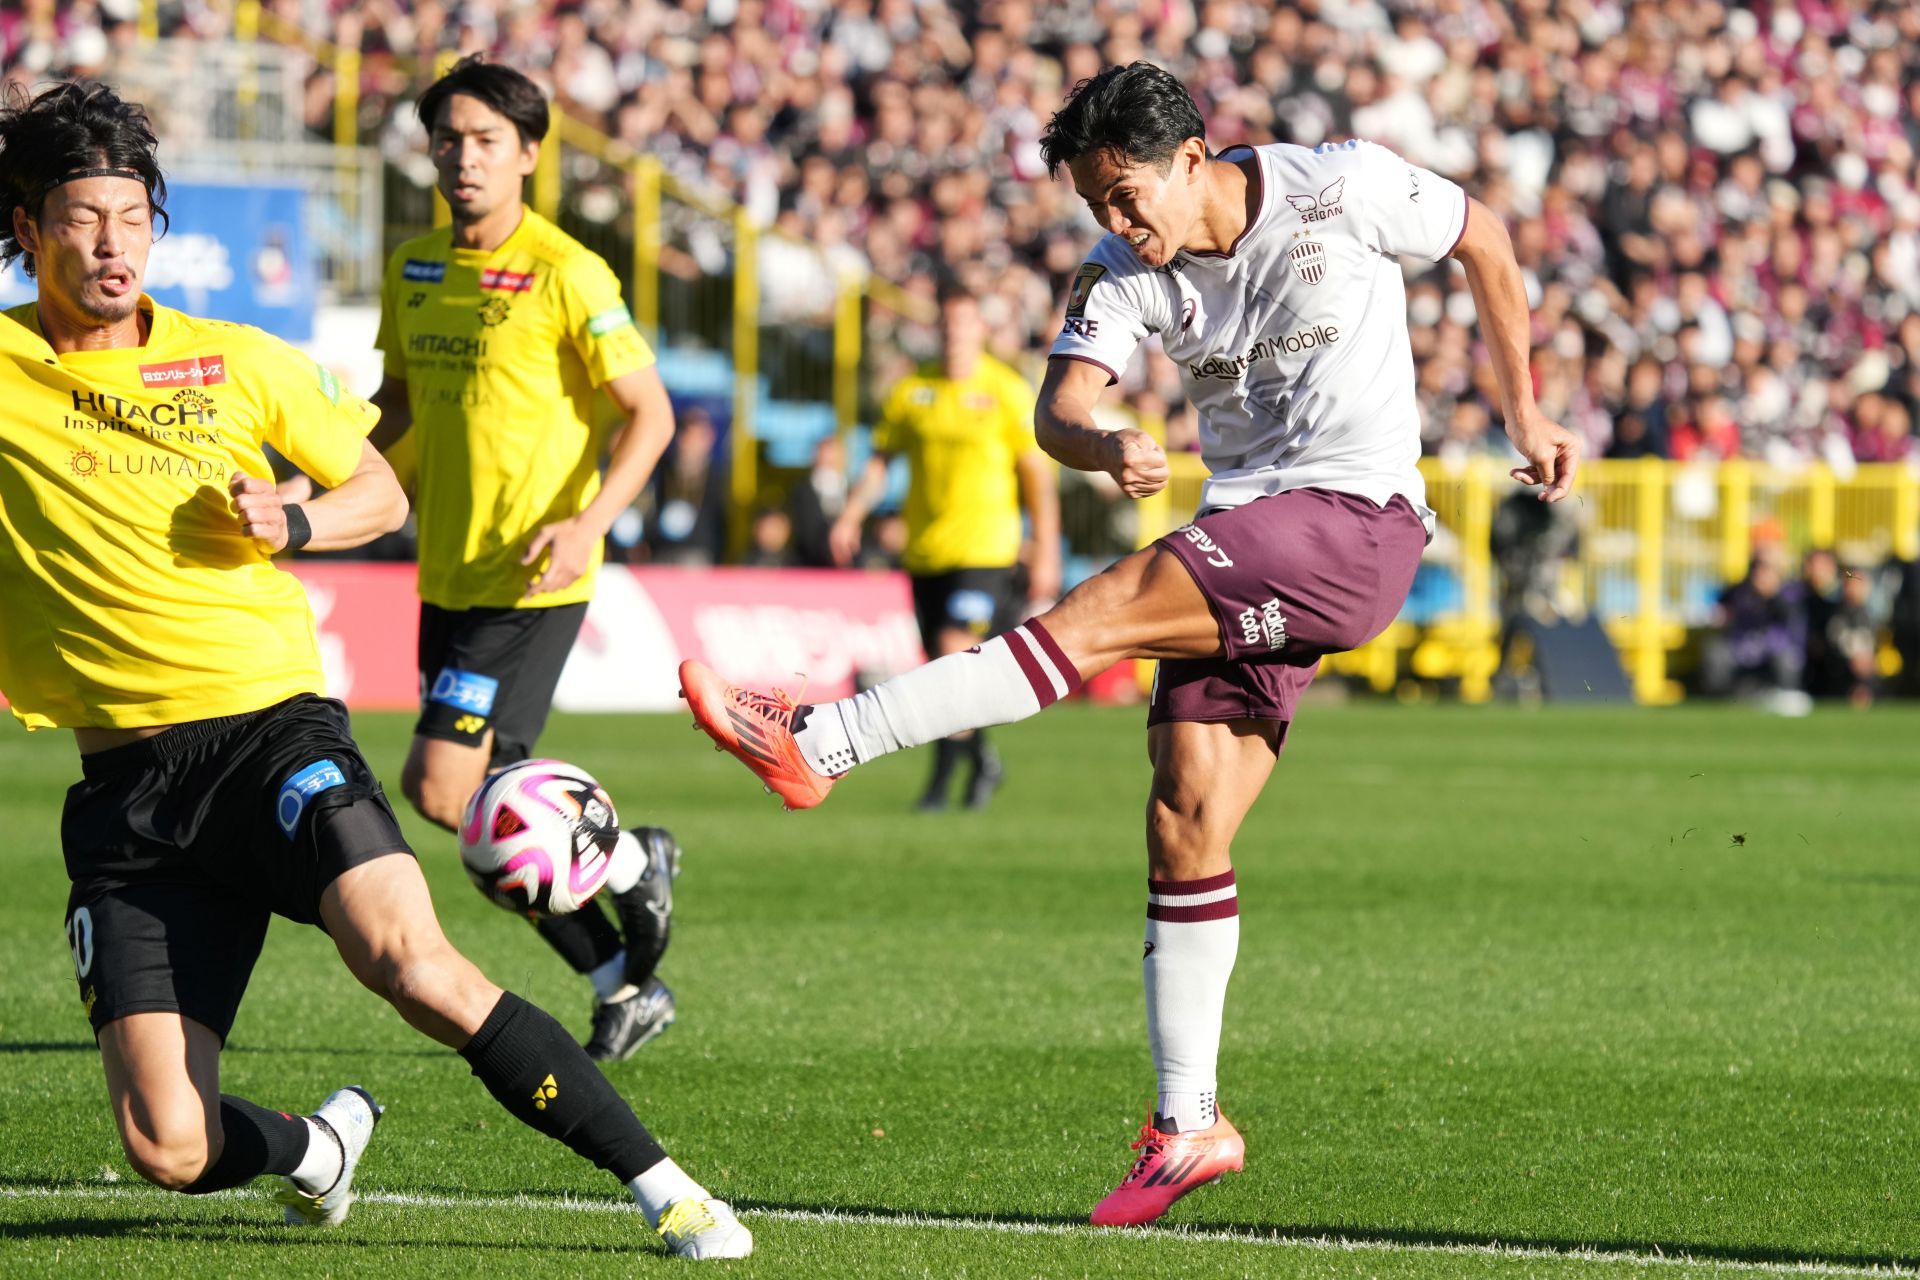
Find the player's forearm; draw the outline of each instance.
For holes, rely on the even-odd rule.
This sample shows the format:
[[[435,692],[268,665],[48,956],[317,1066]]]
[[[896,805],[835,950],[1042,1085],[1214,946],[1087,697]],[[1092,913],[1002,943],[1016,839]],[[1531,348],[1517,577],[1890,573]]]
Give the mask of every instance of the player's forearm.
[[[876,507],[886,492],[890,456],[876,451],[870,454],[859,479],[850,491],[839,518],[857,523],[862,522]]]
[[[1500,389],[1502,412],[1510,424],[1535,411],[1530,370],[1530,316],[1521,273],[1503,226],[1496,237],[1489,235],[1489,245],[1460,254],[1475,303],[1481,334]]]
[[[1052,468],[1036,456],[1030,454],[1020,465],[1019,477],[1023,503],[1030,523],[1034,544],[1044,554],[1057,554],[1060,531],[1058,496]]]
[[[579,517],[603,536],[620,514],[633,504],[648,482],[673,435],[674,425],[670,407],[663,398],[658,406],[645,406],[631,414],[617,437],[600,490]]]
[[[340,485],[300,506],[313,533],[305,549],[319,551],[342,550],[358,547],[403,526],[409,509],[404,492],[385,461],[370,451],[357,470]]]
[[[1035,415],[1035,437],[1042,450],[1061,464],[1082,471],[1111,471],[1113,463],[1113,442],[1111,434],[1094,424],[1090,407],[1064,396],[1055,396],[1039,402]]]

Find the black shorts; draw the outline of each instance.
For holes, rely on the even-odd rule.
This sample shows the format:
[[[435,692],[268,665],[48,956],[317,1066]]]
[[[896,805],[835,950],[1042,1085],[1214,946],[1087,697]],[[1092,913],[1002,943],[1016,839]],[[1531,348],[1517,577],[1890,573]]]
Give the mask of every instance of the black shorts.
[[[301,923],[318,923],[322,891],[347,869],[389,854],[410,852],[381,788],[352,739],[346,709],[336,701],[301,694],[265,710],[185,724],[145,740],[82,757],[83,779],[69,790],[62,818],[62,846],[71,885],[66,925],[82,1000],[95,1031],[128,1013],[178,1011],[226,1038],[273,914]]]
[[[915,614],[923,645],[929,657],[938,656],[938,637],[946,630],[964,631],[981,641],[1013,624],[1013,590],[1015,567],[998,568],[966,568],[935,574],[910,577]]]
[[[545,724],[563,668],[589,608],[583,603],[522,609],[488,607],[454,611],[422,603],[417,647],[423,708],[414,732],[419,736],[479,747],[490,729],[494,733],[490,764],[503,767],[527,759]]]

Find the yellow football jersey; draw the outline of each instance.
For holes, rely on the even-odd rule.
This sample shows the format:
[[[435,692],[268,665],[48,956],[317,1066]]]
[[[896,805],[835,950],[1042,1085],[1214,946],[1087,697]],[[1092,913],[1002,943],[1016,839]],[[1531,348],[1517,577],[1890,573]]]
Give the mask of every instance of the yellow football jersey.
[[[599,386],[653,362],[652,352],[633,324],[616,279],[602,259],[529,209],[516,230],[492,253],[454,248],[450,227],[403,244],[390,260],[384,280],[379,344],[388,374],[405,378],[413,417],[414,494],[419,533],[419,594],[423,601],[448,609],[558,605],[590,599],[601,552],[597,546],[588,572],[564,590],[523,599],[534,569],[519,562],[540,526],[578,515],[599,491],[599,461],[607,432],[595,426],[594,402]]]
[[[1037,447],[1032,425],[1035,391],[1016,371],[989,356],[982,356],[970,377],[957,381],[939,376],[937,365],[899,383],[887,398],[874,438],[875,448],[908,458],[911,473],[905,507],[908,536],[902,566],[911,574],[928,575],[960,569],[1007,567],[1017,561],[1023,533],[1016,460]]]
[[[227,489],[234,472],[270,477],[267,443],[324,484],[337,485],[353,473],[378,410],[350,394],[314,361],[258,329],[188,316],[141,297],[152,326],[145,346],[55,354],[40,331],[34,302],[0,313],[0,687],[27,727],[150,727],[256,710],[302,692],[325,691],[313,618],[302,586],[243,533]]]

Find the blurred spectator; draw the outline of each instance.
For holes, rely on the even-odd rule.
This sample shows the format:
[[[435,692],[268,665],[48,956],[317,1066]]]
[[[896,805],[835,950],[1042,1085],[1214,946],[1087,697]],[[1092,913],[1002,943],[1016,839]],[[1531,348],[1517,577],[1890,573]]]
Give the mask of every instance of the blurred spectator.
[[[792,528],[792,544],[796,563],[809,567],[832,567],[835,563],[831,542],[831,528],[845,506],[849,490],[845,461],[845,447],[838,434],[829,434],[817,443],[811,467],[807,475],[794,485],[789,497],[788,510]]]
[[[654,516],[646,536],[655,562],[684,565],[712,565],[724,558],[728,499],[726,474],[714,464],[716,433],[710,414],[697,407],[684,410],[664,463],[656,469],[654,484]]]
[[[1807,639],[1807,615],[1801,585],[1786,578],[1783,551],[1778,543],[1767,542],[1756,548],[1747,577],[1723,592],[1714,614],[1719,633],[1709,639],[1701,664],[1705,693],[1749,699],[1783,714],[1804,714],[1809,700],[1801,686]]]
[[[1825,621],[1824,659],[1829,669],[1824,681],[1832,695],[1845,697],[1852,706],[1863,707],[1871,705],[1878,687],[1877,662],[1880,628],[1871,606],[1872,580],[1865,569],[1846,569],[1841,576],[1841,597]]]
[[[748,549],[744,562],[747,566],[767,568],[784,567],[793,563],[791,543],[792,539],[792,522],[786,511],[776,507],[764,507],[756,512],[751,523]]]

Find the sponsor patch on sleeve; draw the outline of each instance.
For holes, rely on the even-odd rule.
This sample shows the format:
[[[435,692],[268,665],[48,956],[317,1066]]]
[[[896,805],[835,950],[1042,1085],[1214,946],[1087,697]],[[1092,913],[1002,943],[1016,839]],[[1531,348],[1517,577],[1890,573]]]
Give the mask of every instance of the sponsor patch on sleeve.
[[[1083,316],[1093,286],[1106,272],[1106,266],[1090,262],[1082,265],[1073,282],[1068,295],[1066,316]]]
[[[443,261],[408,259],[403,263],[402,279],[412,282],[439,283],[443,281],[447,264]]]
[[[306,766],[289,777],[280,788],[276,804],[276,817],[283,834],[292,840],[301,816],[314,798],[324,792],[345,785],[347,781],[341,768],[331,759],[320,759]]]
[[[620,328],[633,325],[633,319],[628,307],[622,304],[601,312],[589,318],[587,326],[590,335],[597,338]]]
[[[316,362],[315,367],[321,392],[335,405],[340,404],[342,387],[340,382],[336,375]]]
[[[496,678],[448,667],[438,673],[428,695],[428,700],[449,705],[483,716],[491,715],[499,684]]]

